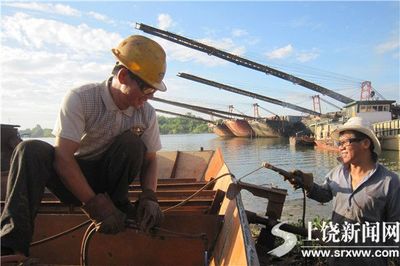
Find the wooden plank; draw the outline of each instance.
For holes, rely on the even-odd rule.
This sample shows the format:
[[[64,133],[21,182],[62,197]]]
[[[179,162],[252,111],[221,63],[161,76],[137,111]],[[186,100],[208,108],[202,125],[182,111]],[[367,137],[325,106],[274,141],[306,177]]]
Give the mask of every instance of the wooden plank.
[[[190,206],[210,206],[210,203],[211,205],[213,199],[212,198],[204,199],[201,198],[197,199],[195,198],[185,203],[185,205]],[[71,206],[69,204],[65,204],[59,201],[60,200],[53,199],[55,200],[46,200],[41,202],[41,206],[55,206],[55,207],[58,205],[62,206],[67,207]],[[161,207],[173,206],[181,202],[181,200],[165,199],[158,201]],[[1,205],[4,205],[4,202],[1,202]],[[134,200],[130,202],[134,203]]]
[[[159,200],[172,200],[176,201],[180,200],[184,200],[197,192],[197,190],[183,190],[175,191],[177,190],[170,191],[166,190],[164,191],[157,191],[156,193],[158,201]],[[214,199],[215,193],[216,195],[216,191],[212,190],[204,190],[200,192],[193,198],[193,200],[200,199]],[[49,192],[48,192],[43,195],[42,201],[46,201],[57,200],[59,199],[53,194]],[[130,200],[134,200],[138,199],[138,198],[141,193],[141,191],[129,191],[128,194]]]
[[[57,201],[48,201],[44,203],[39,207],[38,213],[47,214],[82,214],[82,211],[80,207],[61,203]],[[182,206],[180,206],[167,212],[170,213],[207,213],[210,207],[211,201],[206,202],[191,202]],[[166,204],[160,204],[161,209],[163,210],[170,207],[176,205],[170,202]],[[1,202],[1,210],[3,207],[5,202]],[[174,202],[177,204],[178,202]]]
[[[178,151],[164,151],[162,152],[158,152],[157,155],[157,164],[158,162],[157,177],[159,179],[171,179],[172,177],[173,170],[175,167]]]
[[[213,199],[214,198],[198,198],[200,199],[193,198],[184,205],[191,206],[208,206],[212,203]],[[63,203],[56,199],[48,199],[50,200],[45,200],[41,202],[41,207],[51,206],[56,207],[58,206],[63,207],[73,208],[79,206],[75,206],[68,204]],[[181,200],[175,199],[163,199],[158,201],[161,207],[164,207],[173,206],[181,202]],[[1,201],[1,206],[3,207],[4,205],[4,201]],[[134,203],[134,200],[130,202]]]
[[[177,151],[177,154],[175,159],[175,163],[172,170],[170,177],[171,179],[175,179],[176,178],[176,174],[178,162],[180,157],[181,152],[179,151]]]
[[[217,190],[217,192],[212,203],[210,207],[209,214],[218,214],[221,207],[221,205],[225,197],[225,192],[221,190]]]
[[[256,255],[256,251],[253,238],[245,233],[250,231],[247,219],[238,208],[244,209],[241,203],[240,193],[237,198],[230,200],[225,197],[223,200],[219,213],[225,215],[224,223],[217,241],[214,254],[215,255],[209,265],[259,265],[258,259]],[[214,189],[219,189],[226,192],[227,189],[232,182],[231,176],[228,175],[218,180],[215,185]],[[229,171],[228,167],[224,163],[217,175],[219,175],[230,172]]]
[[[157,191],[168,190],[197,190],[204,186],[208,182],[197,182],[193,183],[188,183],[168,184],[159,184],[157,187]],[[136,185],[134,184],[130,186],[130,190],[134,190],[141,191],[141,189],[140,185]],[[213,188],[213,184],[211,184],[206,188],[211,190]]]
[[[204,176],[204,180],[208,181],[212,178],[215,178],[220,170],[224,163],[224,160],[220,148],[218,148],[214,153],[211,159]]]
[[[168,214],[160,227],[169,231],[157,231],[153,237],[128,228],[125,232],[114,235],[94,234],[89,244],[88,264],[94,265],[204,265],[204,250],[211,250],[210,255],[222,223],[223,216],[211,215],[174,215]],[[59,238],[31,248],[31,256],[39,258],[41,264],[52,265],[56,264],[69,265],[75,265],[79,264],[80,247],[85,227]],[[54,235],[81,223],[87,219],[85,215],[53,215],[39,214],[36,221],[34,240],[35,241]]]
[[[194,178],[169,178],[167,179],[158,179],[158,184],[168,184],[185,183],[194,183],[198,181]],[[140,180],[134,180],[131,184],[137,185],[140,184]]]
[[[214,151],[203,151],[191,152],[187,152],[180,152],[178,161],[176,163],[176,171],[175,178],[181,178],[190,177],[195,178],[198,180],[202,180],[206,170],[209,162]]]
[[[209,215],[190,216],[174,216],[168,217],[161,227],[165,228],[172,232],[179,232],[179,234],[186,234],[186,236],[171,235],[164,232],[160,232],[161,236],[165,234],[173,237],[166,236],[161,238],[154,237],[150,238],[141,234],[133,234],[129,231],[122,236],[126,239],[117,239],[107,242],[108,246],[104,244],[110,237],[98,234],[94,236],[90,254],[94,254],[92,261],[95,266],[103,263],[106,265],[126,265],[126,262],[133,262],[137,265],[205,265],[204,254],[206,250],[210,250],[209,254],[212,255],[211,247],[213,247],[219,231],[222,221],[222,217]],[[137,245],[130,245],[127,248],[123,243],[140,243],[140,247]],[[126,247],[121,251],[120,246]]]

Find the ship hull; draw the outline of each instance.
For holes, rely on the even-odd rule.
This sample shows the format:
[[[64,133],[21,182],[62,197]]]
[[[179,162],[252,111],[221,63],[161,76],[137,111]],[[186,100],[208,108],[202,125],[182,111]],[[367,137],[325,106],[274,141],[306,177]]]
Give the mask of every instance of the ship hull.
[[[277,138],[282,136],[281,134],[282,132],[280,124],[281,121],[258,121],[252,120],[254,121],[249,121],[249,124],[252,129],[257,137]]]
[[[324,140],[320,139],[321,140],[315,140],[315,146],[318,148],[331,151],[338,152],[339,152],[339,148],[338,147],[334,145],[333,141],[328,140]]]
[[[233,137],[235,136],[229,128],[224,124],[217,124],[212,126],[213,133],[221,137]]]
[[[245,120],[226,120],[225,123],[226,125],[236,137],[250,137],[254,136],[254,133],[248,122]]]
[[[289,138],[289,142],[291,146],[296,146],[313,147],[315,143],[315,139],[311,137],[305,136],[300,136],[298,137],[291,137]]]

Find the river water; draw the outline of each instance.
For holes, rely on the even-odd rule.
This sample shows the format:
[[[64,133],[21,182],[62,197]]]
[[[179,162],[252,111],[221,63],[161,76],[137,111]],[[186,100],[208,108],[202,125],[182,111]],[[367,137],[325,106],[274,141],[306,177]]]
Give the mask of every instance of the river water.
[[[322,183],[326,174],[334,167],[338,164],[337,157],[339,153],[308,147],[296,148],[289,145],[288,139],[280,138],[221,138],[213,134],[187,134],[183,135],[164,135],[160,137],[163,145],[163,150],[198,150],[202,147],[205,149],[215,149],[219,147],[223,154],[226,163],[231,172],[238,178],[239,178],[259,168],[263,162],[267,162],[275,166],[283,169],[289,171],[296,169],[313,174],[315,182]],[[268,169],[263,168],[244,178],[242,181],[259,185],[270,186],[275,186],[288,190],[287,200],[303,198],[303,194],[300,190],[294,191],[290,184],[283,180],[282,176]],[[253,196],[246,191],[242,191],[243,201],[246,209],[259,213],[265,212],[267,204],[267,200]],[[383,151],[379,160],[382,164],[398,174],[400,174],[400,153],[397,151]]]
[[[214,150],[220,147],[226,163],[231,172],[238,178],[239,178],[259,168],[263,162],[267,162],[277,167],[290,171],[296,169],[314,174],[315,182],[322,183],[329,170],[338,164],[337,159],[338,154],[334,152],[322,150],[310,147],[300,148],[295,148],[289,145],[288,139],[274,138],[275,139],[265,138],[221,138],[213,134],[178,134],[176,135],[161,135],[161,141],[163,146],[162,150],[175,151],[175,150],[186,151],[193,151],[203,149],[207,150],[209,149]],[[294,191],[288,182],[283,181],[283,178],[279,174],[267,169],[263,168],[246,177],[242,181],[259,185],[268,186],[274,186],[288,190],[287,200],[302,198],[303,195],[300,190]],[[259,213],[265,212],[267,204],[267,200],[253,196],[246,191],[242,191],[243,201],[246,209]],[[400,152],[396,151],[383,151],[380,156],[379,161],[388,168],[400,175]],[[48,138],[43,139],[53,145],[54,139]]]

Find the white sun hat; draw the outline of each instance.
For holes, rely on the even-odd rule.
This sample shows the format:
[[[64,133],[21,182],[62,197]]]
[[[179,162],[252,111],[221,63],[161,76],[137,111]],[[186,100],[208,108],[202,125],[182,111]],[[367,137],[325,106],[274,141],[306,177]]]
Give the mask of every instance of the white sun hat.
[[[345,123],[341,126],[337,128],[333,133],[332,131],[332,138],[335,139],[339,139],[339,136],[341,132],[349,130],[356,131],[360,132],[368,136],[372,141],[374,145],[374,151],[378,156],[381,152],[381,147],[380,143],[373,130],[372,127],[371,123],[367,120],[362,118],[363,117],[352,117]]]

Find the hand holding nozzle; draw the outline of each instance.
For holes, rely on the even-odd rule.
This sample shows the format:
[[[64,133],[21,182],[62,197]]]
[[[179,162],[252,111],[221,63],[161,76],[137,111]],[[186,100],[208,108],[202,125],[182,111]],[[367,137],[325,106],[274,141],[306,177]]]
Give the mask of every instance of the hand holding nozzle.
[[[310,173],[304,173],[300,170],[296,170],[292,172],[287,172],[287,171],[280,168],[274,166],[266,162],[265,161],[262,165],[262,166],[268,169],[270,169],[278,173],[284,177],[284,180],[288,180],[293,186],[295,189],[302,188],[306,189],[308,191],[312,189],[313,185],[313,175]]]

